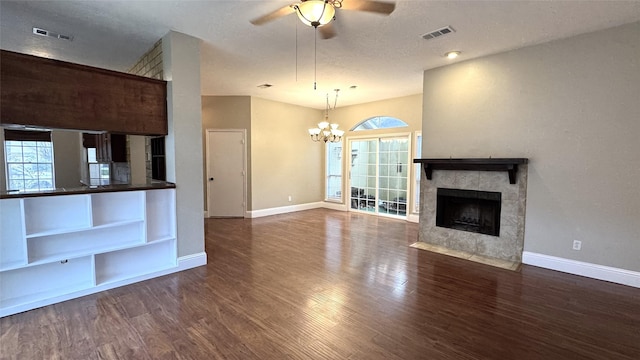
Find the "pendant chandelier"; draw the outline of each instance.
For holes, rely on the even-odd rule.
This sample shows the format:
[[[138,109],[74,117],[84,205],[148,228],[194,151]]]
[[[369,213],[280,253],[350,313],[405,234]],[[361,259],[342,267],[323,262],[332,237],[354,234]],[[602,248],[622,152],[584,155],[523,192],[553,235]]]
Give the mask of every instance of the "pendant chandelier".
[[[309,134],[311,138],[314,142],[319,142],[321,141],[325,143],[330,142],[340,142],[344,134],[344,131],[338,129],[339,124],[335,123],[330,123],[328,115],[330,107],[329,105],[328,94],[327,95],[326,103],[325,116],[324,121],[318,123],[317,127],[308,129]],[[335,89],[336,95],[334,105],[334,109],[336,107],[339,89]]]

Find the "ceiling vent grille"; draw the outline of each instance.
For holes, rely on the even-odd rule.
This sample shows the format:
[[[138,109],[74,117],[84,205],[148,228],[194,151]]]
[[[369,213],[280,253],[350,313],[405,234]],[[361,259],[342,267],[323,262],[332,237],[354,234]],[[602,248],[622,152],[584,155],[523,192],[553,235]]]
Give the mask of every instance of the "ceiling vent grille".
[[[73,41],[73,36],[69,35],[60,34],[47,30],[35,27],[33,27],[33,34],[34,34],[47,37],[51,37],[69,41]]]
[[[447,26],[440,29],[427,33],[421,36],[426,40],[429,40],[434,39],[441,36],[453,33],[455,31],[451,26]]]

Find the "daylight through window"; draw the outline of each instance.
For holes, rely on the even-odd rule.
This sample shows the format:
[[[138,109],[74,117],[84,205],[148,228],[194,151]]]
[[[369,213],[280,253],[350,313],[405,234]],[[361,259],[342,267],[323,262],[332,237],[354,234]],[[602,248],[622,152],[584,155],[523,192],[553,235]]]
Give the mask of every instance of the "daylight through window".
[[[49,190],[54,188],[53,149],[51,139],[51,133],[46,131],[29,131],[5,130],[5,149],[7,182],[8,190],[30,191]]]

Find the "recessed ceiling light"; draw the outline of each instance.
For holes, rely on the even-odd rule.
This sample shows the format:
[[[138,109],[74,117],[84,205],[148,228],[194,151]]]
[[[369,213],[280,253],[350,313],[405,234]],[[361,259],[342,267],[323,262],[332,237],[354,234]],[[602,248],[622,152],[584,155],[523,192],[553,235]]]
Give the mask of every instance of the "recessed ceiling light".
[[[461,53],[461,51],[451,51],[446,53],[443,55],[449,59],[454,59],[458,57]]]
[[[273,86],[274,85],[266,83],[264,84],[259,85],[256,87],[263,89],[269,88]]]

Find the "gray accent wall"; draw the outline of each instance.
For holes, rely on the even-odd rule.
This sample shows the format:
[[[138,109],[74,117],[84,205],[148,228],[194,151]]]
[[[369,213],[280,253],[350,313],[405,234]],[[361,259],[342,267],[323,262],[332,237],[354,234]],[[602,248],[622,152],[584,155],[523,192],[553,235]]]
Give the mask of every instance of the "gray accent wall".
[[[423,113],[423,158],[505,157],[529,157],[524,251],[559,257],[635,271],[640,271],[640,22],[463,62],[424,72]],[[571,250],[573,239],[582,241],[582,251]]]

